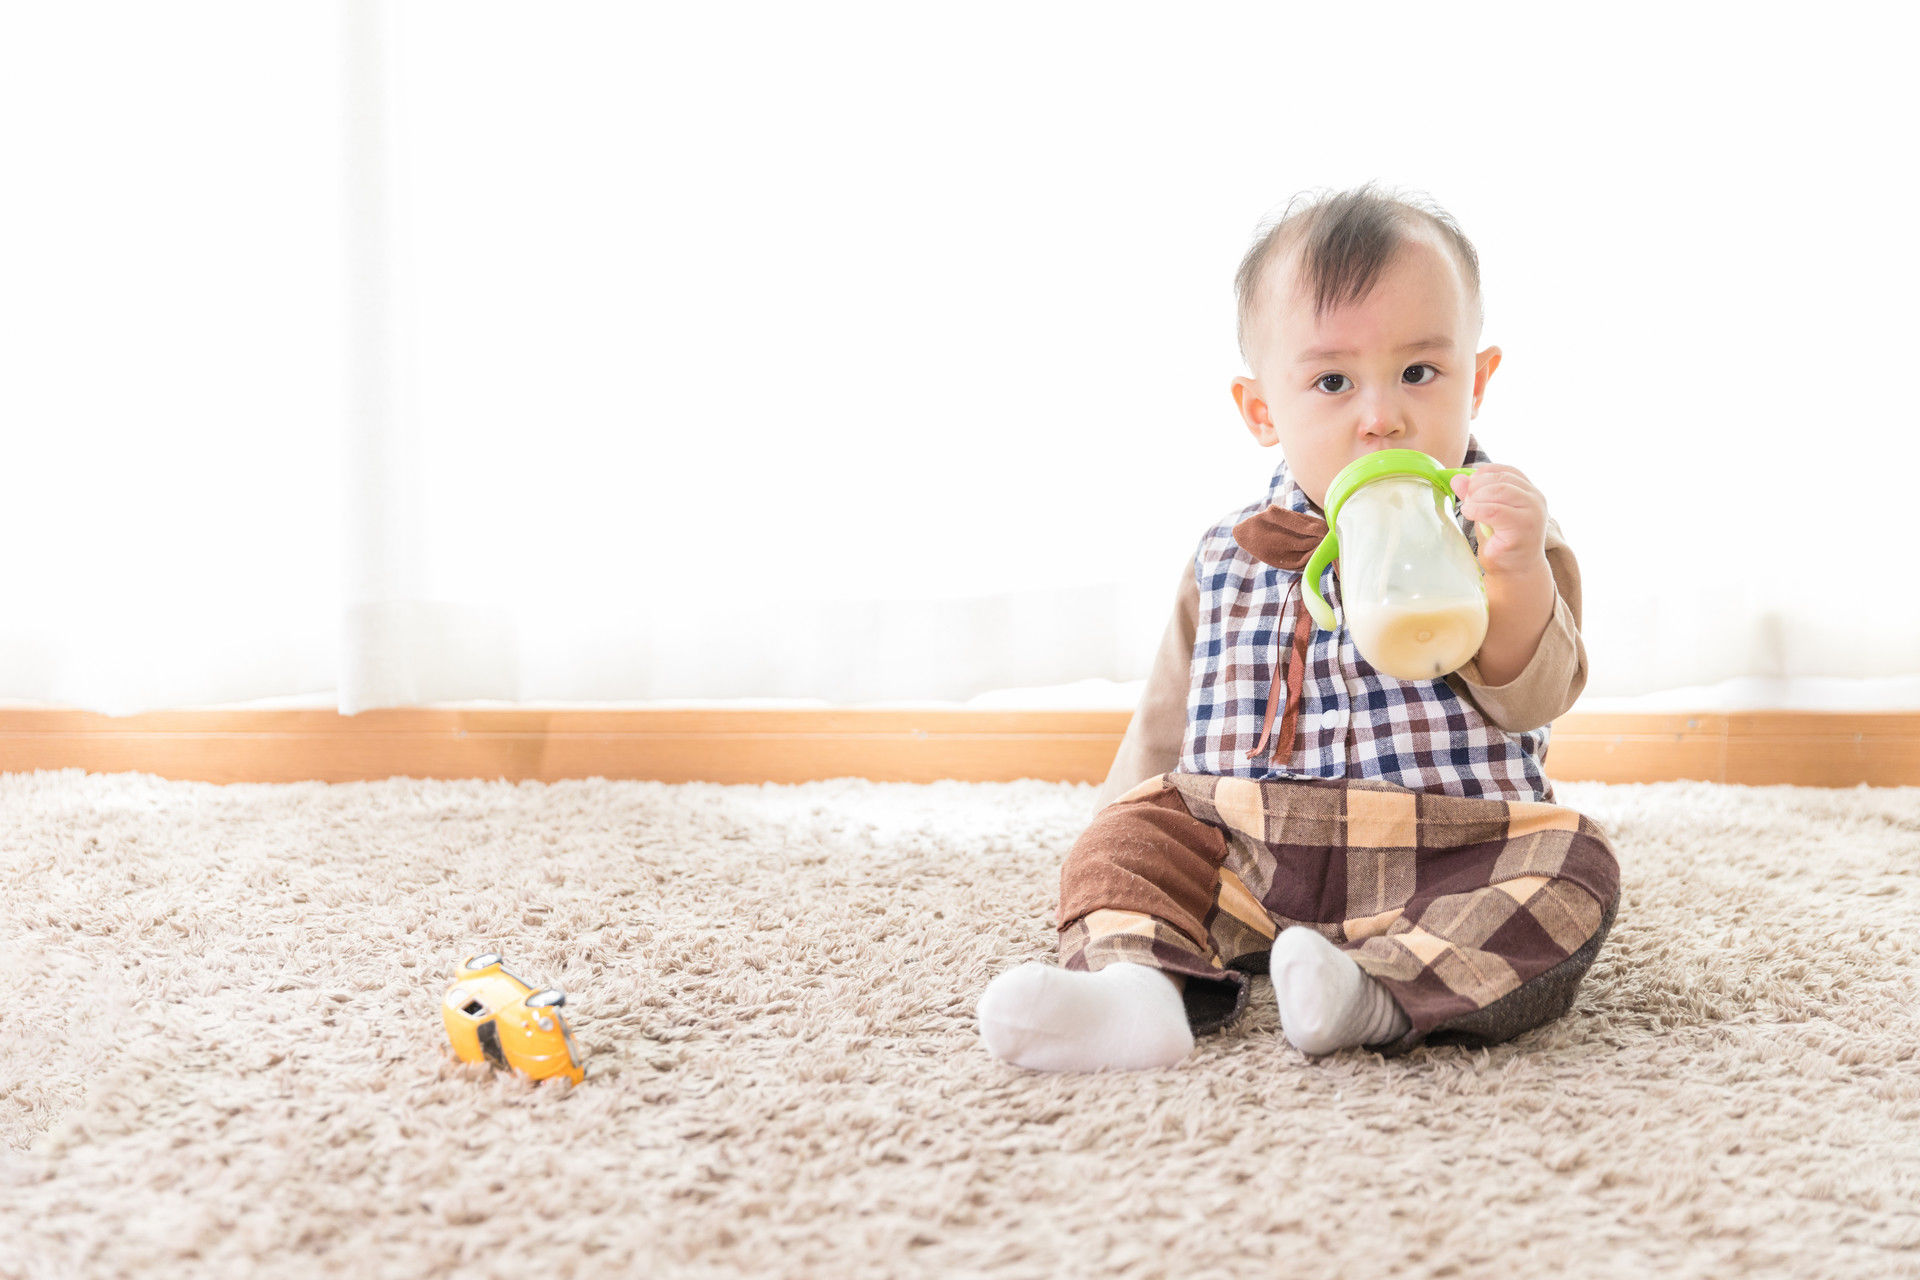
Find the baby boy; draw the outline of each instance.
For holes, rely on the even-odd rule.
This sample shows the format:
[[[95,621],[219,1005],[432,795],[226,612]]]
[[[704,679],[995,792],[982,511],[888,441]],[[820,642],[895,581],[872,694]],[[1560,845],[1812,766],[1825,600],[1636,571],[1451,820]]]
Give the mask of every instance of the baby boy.
[[[1447,214],[1373,191],[1370,184],[1291,210],[1257,239],[1237,273],[1240,349],[1254,376],[1234,378],[1231,393],[1254,439],[1283,453],[1265,496],[1211,527],[1183,571],[1172,622],[1090,823],[1066,857],[1058,915],[1060,966],[1031,962],[996,976],[978,1002],[981,1033],[991,1054],[1035,1070],[1130,1070],[1172,1065],[1244,1011],[1251,973],[1270,972],[1284,1036],[1310,1056],[1361,1046],[1395,1057],[1424,1042],[1495,1044],[1563,1014],[1610,928],[1618,899],[1618,865],[1600,828],[1555,802],[1544,768],[1551,721],[1570,707],[1586,681],[1578,569],[1540,490],[1519,469],[1490,462],[1469,430],[1502,352],[1477,348],[1483,324],[1477,253]],[[1423,450],[1446,467],[1476,468],[1452,481],[1460,524],[1483,570],[1489,626],[1478,654],[1438,681],[1401,681],[1376,670],[1352,648],[1334,564],[1317,584],[1340,624],[1331,632],[1314,627],[1299,590],[1307,558],[1326,532],[1323,505],[1331,479],[1355,458],[1386,448]]]

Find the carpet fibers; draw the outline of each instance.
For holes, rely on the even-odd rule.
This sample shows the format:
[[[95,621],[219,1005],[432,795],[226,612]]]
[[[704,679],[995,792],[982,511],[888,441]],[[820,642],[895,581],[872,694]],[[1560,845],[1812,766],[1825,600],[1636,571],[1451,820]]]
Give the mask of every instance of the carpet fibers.
[[[1169,1071],[1079,1076],[1029,1074],[991,1060],[978,1040],[973,1003],[994,973],[1052,952],[1059,862],[1089,817],[1092,787],[1055,783],[762,785],[408,780],[226,786],[69,771],[0,776],[0,1221],[0,1276],[900,1276],[1920,1276],[1920,790],[1560,783],[1560,799],[1597,819],[1615,841],[1626,887],[1615,930],[1566,1018],[1492,1050],[1432,1047],[1391,1063],[1361,1049],[1311,1061],[1286,1044],[1263,977],[1250,1015]],[[562,986],[587,1080],[539,1085],[451,1058],[438,1007],[462,957],[491,947],[530,982]]]

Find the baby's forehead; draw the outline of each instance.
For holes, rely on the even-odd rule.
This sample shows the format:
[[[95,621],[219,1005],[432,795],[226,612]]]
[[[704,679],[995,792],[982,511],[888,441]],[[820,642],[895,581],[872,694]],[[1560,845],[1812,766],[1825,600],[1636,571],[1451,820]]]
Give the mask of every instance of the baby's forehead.
[[[1347,307],[1361,306],[1375,319],[1395,320],[1402,317],[1424,329],[1421,336],[1455,337],[1462,324],[1469,293],[1458,263],[1444,248],[1421,236],[1400,244],[1359,299],[1341,298],[1321,309],[1302,245],[1291,246],[1272,261],[1261,300],[1266,336],[1271,341],[1312,336]],[[1423,280],[1433,282],[1437,266],[1450,278],[1452,286],[1428,287],[1414,291],[1382,289],[1384,275],[1412,264],[1423,268]]]

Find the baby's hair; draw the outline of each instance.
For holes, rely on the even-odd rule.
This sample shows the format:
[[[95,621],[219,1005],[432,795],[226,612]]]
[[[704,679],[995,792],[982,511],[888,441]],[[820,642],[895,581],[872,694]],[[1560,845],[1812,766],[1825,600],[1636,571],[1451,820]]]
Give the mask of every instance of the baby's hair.
[[[1259,229],[1234,278],[1237,295],[1237,340],[1242,357],[1253,367],[1249,344],[1261,302],[1258,291],[1269,263],[1294,243],[1302,243],[1302,274],[1314,292],[1316,320],[1336,305],[1364,297],[1397,251],[1408,241],[1410,227],[1419,219],[1436,228],[1458,261],[1477,326],[1484,326],[1478,257],[1471,243],[1448,214],[1424,197],[1379,192],[1369,183],[1340,193],[1308,192],[1295,195],[1279,217]],[[1294,206],[1305,196],[1309,202],[1296,210]]]

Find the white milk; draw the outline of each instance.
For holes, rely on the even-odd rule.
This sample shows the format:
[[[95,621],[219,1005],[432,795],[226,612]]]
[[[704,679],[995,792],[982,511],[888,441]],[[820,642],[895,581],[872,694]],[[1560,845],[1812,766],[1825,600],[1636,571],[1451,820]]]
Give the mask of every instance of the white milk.
[[[1476,654],[1484,640],[1489,616],[1483,598],[1420,601],[1413,605],[1398,607],[1350,603],[1345,620],[1356,648],[1369,663],[1384,674],[1406,681],[1433,681],[1458,669]]]

